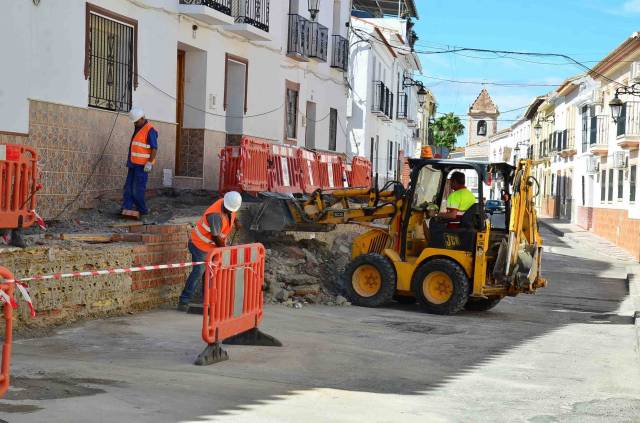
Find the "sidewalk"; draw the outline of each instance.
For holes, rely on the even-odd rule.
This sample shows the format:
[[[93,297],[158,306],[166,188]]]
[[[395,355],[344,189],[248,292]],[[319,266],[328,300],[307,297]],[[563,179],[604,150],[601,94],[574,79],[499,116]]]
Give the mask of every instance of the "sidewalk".
[[[624,265],[627,275],[629,295],[633,304],[637,339],[637,349],[640,353],[640,264],[627,252],[609,241],[566,221],[545,218],[538,220],[540,227],[546,229],[562,238],[568,248],[555,246],[545,247],[546,251],[559,254],[572,255],[576,253],[576,247],[580,245],[580,250],[586,250],[587,254],[580,255],[593,258],[601,258],[605,257],[612,262],[620,265]]]

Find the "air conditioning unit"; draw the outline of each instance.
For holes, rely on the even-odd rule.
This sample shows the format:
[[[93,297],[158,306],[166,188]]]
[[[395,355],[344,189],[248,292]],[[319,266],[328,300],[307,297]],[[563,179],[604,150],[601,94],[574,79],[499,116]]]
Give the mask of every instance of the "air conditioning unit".
[[[627,166],[627,161],[628,161],[626,152],[622,151],[615,151],[613,157],[613,167],[617,169],[625,169]]]
[[[603,102],[603,92],[598,90],[594,90],[592,93],[591,102],[594,104],[602,104]]]
[[[631,71],[630,76],[633,83],[640,83],[640,61],[636,61],[631,64]]]
[[[587,157],[587,170],[586,168],[587,174],[594,174],[598,173],[599,169],[600,161],[599,157],[595,156],[591,156]]]

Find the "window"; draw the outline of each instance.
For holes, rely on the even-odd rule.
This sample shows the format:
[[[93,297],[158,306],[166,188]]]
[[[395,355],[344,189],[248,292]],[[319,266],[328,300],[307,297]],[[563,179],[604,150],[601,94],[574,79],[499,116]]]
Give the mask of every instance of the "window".
[[[551,196],[554,196],[556,193],[555,180],[556,176],[557,175],[553,174],[551,176]]]
[[[581,110],[582,114],[582,153],[587,152],[588,146],[589,132],[588,128],[589,120],[588,110],[589,110],[588,106],[583,106]]]
[[[330,109],[329,134],[329,150],[333,151],[337,151],[337,109],[331,108]]]
[[[620,169],[621,170],[618,170],[617,192],[617,198],[620,202],[621,201],[623,197],[623,185],[624,171]]]
[[[125,112],[131,110],[132,100],[132,91],[137,85],[137,21],[96,6],[86,3],[86,12],[85,55],[84,73],[89,82],[88,106],[97,108],[115,111]]]
[[[585,206],[586,201],[585,196],[585,176],[581,176],[581,192],[582,206]]]
[[[630,192],[629,201],[631,202],[635,202],[636,192],[636,170],[637,166],[633,164],[630,168],[630,176],[629,174],[630,184],[629,182]]]
[[[606,176],[606,171],[604,170],[602,171],[601,172],[600,180],[601,194],[601,202],[603,203],[605,202],[606,192],[606,180],[605,182]]]
[[[482,136],[486,136],[487,132],[487,124],[485,120],[479,120],[477,126],[477,135]]]
[[[286,85],[286,139],[297,139],[297,122],[298,106],[299,88],[299,84],[286,80]]]
[[[394,146],[392,141],[388,141],[388,171],[393,171],[393,156]]]
[[[609,169],[608,176],[608,193],[607,198],[608,202],[612,202],[613,200],[613,178],[614,172],[613,174],[613,169]]]

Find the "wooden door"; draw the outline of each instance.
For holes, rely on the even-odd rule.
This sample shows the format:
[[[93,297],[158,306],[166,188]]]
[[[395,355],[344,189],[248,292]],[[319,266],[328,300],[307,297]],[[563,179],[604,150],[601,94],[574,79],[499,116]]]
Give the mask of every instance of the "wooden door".
[[[181,50],[177,50],[177,69],[176,76],[177,74],[176,87],[176,140],[175,163],[175,174],[180,176],[181,172],[180,166],[181,160],[180,154],[181,146],[181,138],[184,119],[184,86],[185,64],[185,51]]]

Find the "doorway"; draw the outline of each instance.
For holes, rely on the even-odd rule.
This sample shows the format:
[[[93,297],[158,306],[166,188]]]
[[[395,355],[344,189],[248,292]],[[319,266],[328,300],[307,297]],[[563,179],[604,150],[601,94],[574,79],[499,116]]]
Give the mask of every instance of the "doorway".
[[[175,159],[175,175],[181,175],[181,170],[180,166],[181,160],[181,155],[182,131],[184,124],[184,101],[185,65],[185,50],[177,50],[177,69],[176,73],[177,77],[176,84],[176,136]]]
[[[226,124],[225,128],[228,135],[241,135],[243,131],[244,114],[246,110],[246,92],[247,70],[247,63],[239,59],[232,58],[228,56],[226,64],[225,100],[226,120]]]
[[[316,103],[308,101],[306,104],[306,116],[305,143],[305,147],[311,149],[315,149],[316,117]]]

